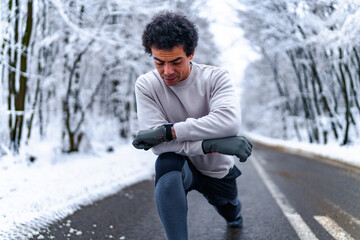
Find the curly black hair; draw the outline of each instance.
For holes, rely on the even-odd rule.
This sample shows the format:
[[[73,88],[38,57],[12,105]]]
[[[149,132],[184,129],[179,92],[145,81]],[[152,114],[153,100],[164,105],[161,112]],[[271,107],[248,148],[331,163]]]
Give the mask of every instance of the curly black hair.
[[[151,22],[146,26],[142,36],[142,43],[145,48],[145,52],[151,55],[151,47],[163,50],[170,50],[176,46],[183,45],[185,54],[189,57],[194,51],[198,41],[198,33],[196,25],[189,20],[181,13],[176,13],[168,11],[162,11],[154,16]]]

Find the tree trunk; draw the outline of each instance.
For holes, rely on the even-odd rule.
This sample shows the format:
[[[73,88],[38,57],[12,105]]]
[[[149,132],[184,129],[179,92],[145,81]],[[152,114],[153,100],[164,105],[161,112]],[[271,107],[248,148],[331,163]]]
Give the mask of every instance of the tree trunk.
[[[38,77],[36,89],[35,95],[31,110],[31,115],[28,124],[28,129],[27,140],[28,142],[31,136],[32,125],[34,117],[36,111],[36,107],[38,102],[39,95],[41,90],[40,89],[40,81],[41,81],[39,77]]]
[[[291,106],[290,102],[291,104],[290,95],[286,87],[282,87],[281,83],[280,82],[280,78],[278,70],[277,55],[274,56],[274,61],[271,60],[271,59],[266,52],[265,49],[261,49],[264,56],[268,61],[273,71],[273,76],[278,92],[280,96],[286,98],[286,100],[284,103],[283,112],[284,114],[282,118],[283,118],[283,124],[285,124],[286,123],[285,118],[285,114],[287,110],[289,114],[289,115],[294,117],[296,116],[295,112]],[[296,121],[294,120],[293,122],[296,135],[299,141],[301,141],[302,140],[299,132],[298,129]],[[287,126],[283,125],[283,132],[284,136],[287,136]]]
[[[309,107],[310,116],[309,121],[310,119],[310,135],[313,136],[309,139],[311,139],[317,143],[319,143],[319,127],[317,121],[316,122],[317,119],[315,103],[312,101],[310,96],[309,95],[310,90],[309,87],[309,78],[307,72],[307,68],[305,64],[302,64],[302,68],[304,77],[304,90],[302,94],[306,95],[305,96],[305,99]]]
[[[312,143],[314,139],[313,134],[313,130],[311,126],[312,124],[311,122],[309,126],[309,121],[312,121],[313,116],[310,104],[309,104],[307,96],[306,84],[304,84],[305,78],[305,74],[304,77],[304,81],[302,78],[299,67],[298,67],[295,59],[296,55],[300,55],[302,51],[301,49],[297,49],[296,52],[292,52],[288,51],[287,53],[289,57],[297,79],[297,85],[299,90],[302,107],[304,111],[305,116],[304,123],[307,127],[309,142]]]
[[[346,125],[345,129],[344,136],[342,143],[342,145],[345,145],[349,143],[350,142],[349,135],[349,131],[351,120],[350,102],[347,83],[345,75],[342,68],[342,63],[341,60],[339,63],[339,70],[341,78],[338,80],[341,80],[340,84],[344,98],[345,106],[346,109],[345,114]],[[342,49],[340,48],[339,47],[339,52],[340,60],[344,57],[343,56]]]
[[[85,113],[83,112],[86,110],[81,108],[79,100],[79,88],[78,84],[80,76],[78,68],[83,56],[94,42],[94,40],[91,40],[84,49],[84,50],[79,53],[72,64],[69,77],[68,82],[67,92],[63,99],[63,118],[64,124],[63,137],[67,136],[69,145],[68,149],[64,149],[65,152],[74,152],[79,150],[79,146],[83,136],[83,134],[80,130],[82,124],[84,120]],[[81,118],[77,123],[73,122],[76,121],[75,115],[79,113]],[[75,97],[75,104],[72,106],[70,106],[70,99]],[[77,127],[73,127],[74,124]],[[74,87],[75,84],[75,90]]]
[[[355,58],[357,61],[357,66],[355,66],[357,70],[358,76],[358,84],[360,84],[360,59],[358,51],[357,51],[356,47],[353,47],[353,50]]]
[[[9,89],[8,108],[10,113],[9,118],[10,139],[11,143],[10,148],[15,152],[19,152],[20,143],[22,135],[25,106],[25,99],[27,88],[27,83],[28,79],[27,72],[27,65],[30,41],[32,32],[33,18],[33,4],[32,0],[27,0],[27,13],[25,31],[22,35],[21,33],[20,24],[20,7],[19,0],[9,0],[9,11],[14,11],[15,15],[14,28],[14,39],[11,39],[10,47],[8,52],[9,62],[9,68],[8,85]],[[8,20],[11,24],[11,19]]]
[[[14,12],[15,18],[14,20],[11,20],[11,17],[9,17],[8,21],[10,25],[14,23],[14,37],[9,39],[8,58],[9,69],[8,72],[8,101],[9,119],[8,123],[9,127],[10,139],[10,148],[16,153],[18,149],[16,143],[16,132],[17,128],[14,124],[16,116],[16,109],[14,104],[16,96],[15,86],[16,76],[16,67],[18,59],[18,55],[16,53],[16,45],[19,40],[19,4],[17,0],[9,0],[9,5],[8,5],[10,13]]]
[[[330,105],[327,100],[324,108],[327,108],[329,113],[331,125],[332,130],[336,140],[337,138],[338,140],[339,136],[338,131],[336,126],[339,126],[341,130],[342,127],[340,123],[340,122],[335,120],[335,116],[337,116],[337,108],[338,102],[334,85],[336,84],[328,84],[331,92],[332,94],[332,98],[330,99],[334,101],[333,107],[330,107]],[[329,61],[329,57],[325,49],[324,51],[324,55],[326,60]],[[335,73],[336,76],[336,74],[332,65],[330,68],[330,74]],[[332,78],[328,79],[330,80],[325,79],[325,81],[328,81],[333,82]],[[326,100],[325,96],[324,97]]]
[[[353,79],[353,77],[348,66],[348,64],[344,63],[343,62],[344,68],[348,76],[350,84],[350,90],[353,95],[354,102],[359,112],[360,112],[360,106],[358,98],[357,91],[356,91]]]
[[[29,50],[30,40],[32,31],[33,19],[33,4],[32,0],[28,0],[27,7],[27,19],[25,33],[22,40],[22,46],[24,50],[21,55],[21,67],[20,71],[23,73],[27,73],[27,65]],[[18,94],[18,100],[16,104],[17,106],[17,111],[20,111],[19,110],[24,112],[25,108],[25,98],[27,90],[27,85],[28,77],[23,74],[21,74],[20,79],[20,88]],[[17,143],[19,147],[23,128],[24,115],[26,114],[20,114],[17,119],[19,128],[17,139],[18,142]]]

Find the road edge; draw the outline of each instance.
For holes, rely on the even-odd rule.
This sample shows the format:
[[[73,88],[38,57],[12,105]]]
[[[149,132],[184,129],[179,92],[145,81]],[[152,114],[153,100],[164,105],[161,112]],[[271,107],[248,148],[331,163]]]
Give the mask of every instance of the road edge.
[[[360,173],[360,165],[349,163],[351,162],[346,162],[341,159],[337,158],[336,157],[332,158],[328,156],[325,156],[320,153],[316,153],[302,149],[289,147],[289,146],[282,145],[281,143],[269,143],[253,136],[254,135],[250,134],[245,133],[245,136],[252,142],[258,144],[277,150],[295,155],[297,155],[308,158],[314,160],[319,161],[338,167],[343,168],[347,170],[357,172],[355,173]]]

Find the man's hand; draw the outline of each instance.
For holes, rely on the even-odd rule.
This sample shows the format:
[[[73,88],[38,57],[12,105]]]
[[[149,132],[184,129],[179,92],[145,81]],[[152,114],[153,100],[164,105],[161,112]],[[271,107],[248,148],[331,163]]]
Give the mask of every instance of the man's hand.
[[[244,137],[240,136],[236,136],[234,137],[220,138],[216,139],[212,139],[204,140],[202,144],[203,149],[204,153],[211,153],[215,152],[227,155],[233,155],[237,156],[240,160],[240,162],[245,162],[247,159],[251,154],[253,145]]]
[[[140,130],[137,135],[135,139],[132,143],[135,148],[140,149],[148,150],[152,147],[166,141],[166,135],[165,128],[166,127],[162,126],[161,127],[154,129],[144,130]]]

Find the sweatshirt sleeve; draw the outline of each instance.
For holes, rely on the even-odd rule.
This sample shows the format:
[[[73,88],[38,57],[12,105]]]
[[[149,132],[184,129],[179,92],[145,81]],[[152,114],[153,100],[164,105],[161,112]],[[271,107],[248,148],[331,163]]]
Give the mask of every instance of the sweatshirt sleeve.
[[[146,80],[140,76],[136,81],[135,90],[137,109],[139,124],[140,129],[151,129],[156,128],[168,122],[166,119],[164,112],[161,106],[157,103],[156,99],[156,95],[150,85],[151,84],[146,84]],[[187,156],[204,155],[202,148],[202,141],[184,141],[180,142],[176,140],[169,142],[165,142],[158,145],[152,148],[154,154],[158,155],[165,152],[174,152],[183,155]]]
[[[159,155],[166,152],[174,152],[178,154],[186,156],[190,156],[205,155],[202,149],[202,141],[190,141],[180,142],[176,140],[174,140],[170,142],[164,142],[153,147],[152,148],[153,153],[157,155]]]
[[[235,88],[231,79],[227,71],[222,70],[218,70],[218,72],[212,76],[210,87],[210,101],[209,108],[210,106],[209,114],[197,119],[193,118],[188,118],[183,122],[174,123],[174,127],[178,141],[193,141],[226,137],[238,135],[241,121],[239,101],[235,93]]]

